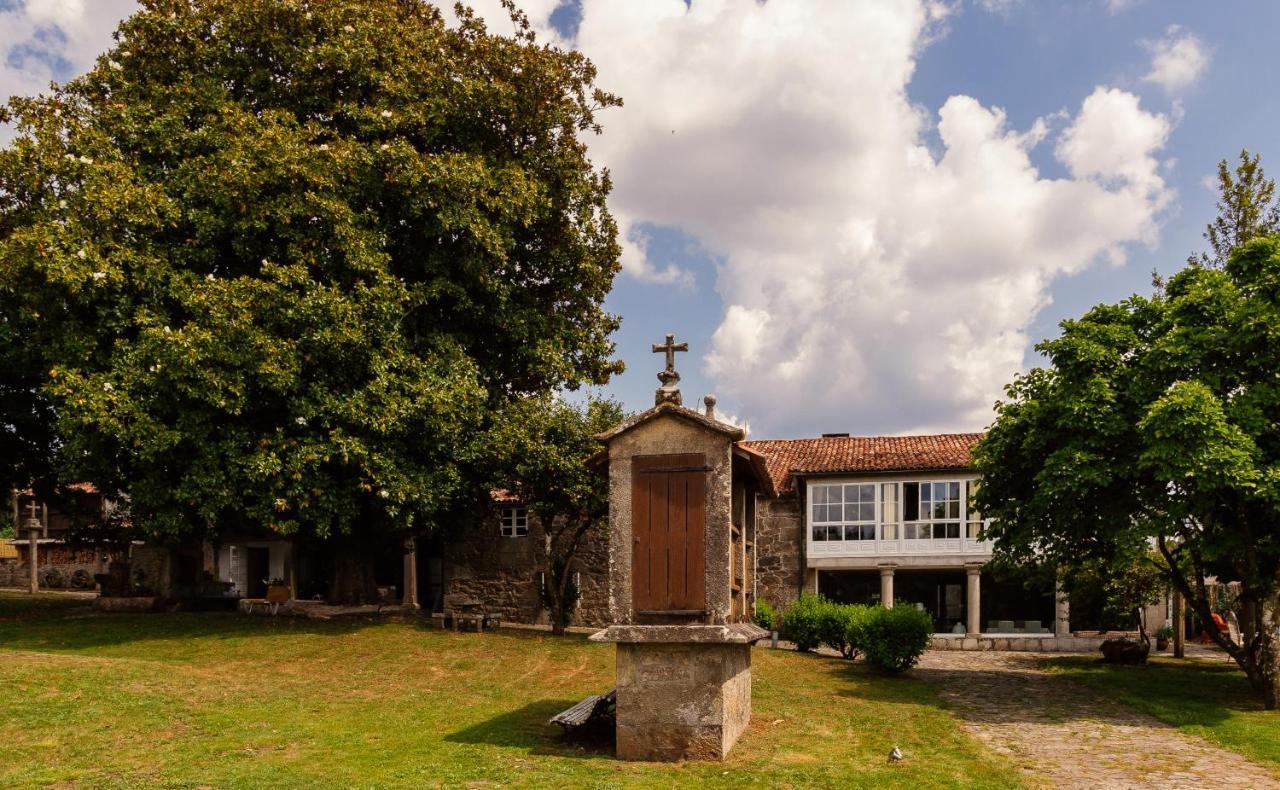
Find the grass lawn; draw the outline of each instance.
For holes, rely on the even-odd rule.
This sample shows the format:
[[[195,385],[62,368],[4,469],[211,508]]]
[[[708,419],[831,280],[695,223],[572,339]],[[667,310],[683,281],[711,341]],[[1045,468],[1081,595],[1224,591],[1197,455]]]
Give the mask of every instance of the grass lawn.
[[[1018,782],[1011,766],[962,732],[928,685],[915,679],[872,676],[861,664],[764,648],[755,650],[753,722],[726,763],[647,764],[618,762],[608,750],[565,743],[546,721],[550,715],[612,685],[614,648],[572,636],[561,638],[527,631],[459,635],[411,622],[317,622],[220,614],[78,616],[84,601],[37,600],[0,590],[0,787],[49,785],[270,787],[499,784],[527,786],[670,786],[685,782],[719,786],[1010,787]],[[890,767],[885,757],[896,742],[908,759]]]
[[[1146,667],[1129,667],[1104,664],[1095,659],[1080,657],[1056,659],[1051,664],[1051,669],[1187,732],[1201,737],[1264,764],[1280,765],[1280,711],[1265,711],[1251,691],[1244,674],[1232,663],[1227,662],[1225,656],[1217,660],[1195,659],[1177,660],[1166,657],[1153,657]]]

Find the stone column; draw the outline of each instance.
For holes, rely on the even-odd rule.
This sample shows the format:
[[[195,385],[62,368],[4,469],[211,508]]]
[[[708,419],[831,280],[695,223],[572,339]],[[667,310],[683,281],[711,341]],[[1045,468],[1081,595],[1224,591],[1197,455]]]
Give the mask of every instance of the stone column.
[[[971,564],[965,566],[967,586],[966,612],[967,616],[967,636],[976,636],[981,635],[981,586],[980,577],[981,565]]]
[[[38,550],[38,540],[41,530],[41,525],[37,519],[31,517],[26,523],[29,541],[29,555],[30,577],[29,592],[33,595],[39,591],[38,567],[39,563]]]
[[[884,608],[892,608],[894,601],[894,574],[896,565],[890,564],[879,565],[880,576],[881,596],[881,603]]]
[[[1055,623],[1054,630],[1056,638],[1071,638],[1069,599],[1060,581],[1056,584],[1055,599]]]
[[[1185,658],[1185,615],[1184,611],[1185,605],[1184,598],[1180,592],[1175,592],[1173,598],[1173,614],[1174,648],[1173,653],[1175,658]]]
[[[403,592],[402,603],[407,608],[416,609],[420,608],[418,595],[416,549],[416,539],[408,538],[405,543]]]

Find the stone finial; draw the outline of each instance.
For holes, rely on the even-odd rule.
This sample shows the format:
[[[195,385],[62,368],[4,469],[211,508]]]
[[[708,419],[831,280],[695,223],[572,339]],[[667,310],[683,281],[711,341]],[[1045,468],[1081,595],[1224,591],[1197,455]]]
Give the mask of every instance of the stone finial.
[[[715,420],[716,418],[715,408],[717,401],[716,397],[712,394],[707,394],[703,399],[705,408],[704,411],[705,415],[708,419]]]
[[[688,352],[688,342],[676,343],[674,333],[668,333],[664,344],[653,344],[652,349],[653,353],[665,353],[666,368],[656,375],[661,383],[655,394],[655,406],[667,402],[682,406],[682,396],[678,387],[680,376],[675,369],[675,352]]]

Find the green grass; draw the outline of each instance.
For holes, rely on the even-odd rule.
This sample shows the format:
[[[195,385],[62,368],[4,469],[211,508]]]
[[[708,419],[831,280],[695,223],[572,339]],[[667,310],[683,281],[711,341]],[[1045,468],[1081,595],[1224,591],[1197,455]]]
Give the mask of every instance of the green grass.
[[[613,684],[613,646],[531,632],[456,634],[411,622],[316,622],[217,614],[81,616],[42,599],[38,608],[17,594],[0,592],[0,785],[281,787],[498,784],[522,786],[670,786],[694,782],[711,786],[1008,787],[1017,783],[1012,767],[961,731],[930,686],[916,679],[872,676],[861,664],[762,648],[754,654],[754,715],[749,729],[725,763],[645,764],[616,761],[609,750],[566,742],[545,722],[550,715]],[[908,758],[890,767],[885,756],[896,742]]]
[[[1280,711],[1265,711],[1261,703],[1252,693],[1246,678],[1236,665],[1225,660],[1154,658],[1145,666],[1131,667],[1104,664],[1095,659],[1074,657],[1053,660],[1051,669],[1188,733],[1196,735],[1264,764],[1280,765]]]

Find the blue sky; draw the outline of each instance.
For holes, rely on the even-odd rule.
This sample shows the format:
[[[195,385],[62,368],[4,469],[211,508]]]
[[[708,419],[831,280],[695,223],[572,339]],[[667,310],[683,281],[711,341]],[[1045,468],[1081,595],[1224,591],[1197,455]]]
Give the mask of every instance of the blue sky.
[[[1087,307],[1149,290],[1150,271],[1172,272],[1203,245],[1200,233],[1213,214],[1214,195],[1204,185],[1218,161],[1249,147],[1280,174],[1280,109],[1271,97],[1273,31],[1280,28],[1280,4],[1258,0],[795,0],[758,3],[747,0],[526,0],[525,7],[546,38],[584,51],[599,66],[599,86],[621,94],[627,105],[602,116],[605,134],[591,142],[592,157],[615,174],[613,206],[627,242],[623,268],[607,306],[624,318],[617,349],[629,369],[605,390],[635,410],[650,405],[660,360],[648,347],[671,331],[693,347],[679,362],[687,404],[710,392],[758,438],[844,431],[868,434],[980,429],[1008,378],[1038,362],[1031,346]],[[85,70],[108,43],[110,30],[135,5],[128,0],[0,0],[0,92],[27,93]],[[477,0],[477,11],[496,20],[496,0]]]

